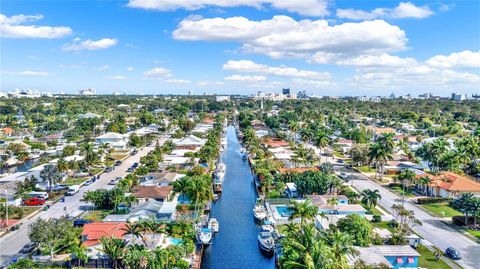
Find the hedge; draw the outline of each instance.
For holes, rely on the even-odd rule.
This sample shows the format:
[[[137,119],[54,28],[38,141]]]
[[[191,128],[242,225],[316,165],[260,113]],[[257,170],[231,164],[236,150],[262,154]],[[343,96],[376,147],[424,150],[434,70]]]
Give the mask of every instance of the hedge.
[[[436,203],[445,202],[449,202],[453,199],[452,198],[434,197],[429,197],[425,198],[421,197],[422,198],[418,198],[417,201],[418,204],[427,204]]]

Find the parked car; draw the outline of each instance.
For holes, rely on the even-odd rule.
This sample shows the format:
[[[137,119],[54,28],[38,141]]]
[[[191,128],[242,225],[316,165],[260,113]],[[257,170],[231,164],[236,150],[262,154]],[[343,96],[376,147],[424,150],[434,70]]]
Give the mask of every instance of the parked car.
[[[131,153],[132,156],[136,155],[138,152],[137,150],[133,150]]]
[[[48,193],[46,192],[39,192],[33,191],[26,194],[28,195],[26,196],[30,197],[34,197],[43,199],[47,200],[49,197]]]
[[[136,168],[140,165],[138,164],[140,163],[136,162],[131,166],[134,168]]]
[[[92,184],[93,184],[94,180],[95,179],[91,179],[86,181],[83,183],[83,185],[88,186]]]
[[[123,177],[118,177],[116,178],[111,180],[108,184],[111,185],[116,185],[122,178]]]
[[[71,186],[70,186],[66,194],[66,195],[71,196],[78,192],[80,190],[80,186],[78,185],[73,185]]]
[[[127,170],[127,172],[132,172],[134,169],[135,168],[129,167]]]
[[[116,166],[120,166],[123,162],[119,160],[117,160],[114,165]]]
[[[45,204],[46,200],[44,199],[39,198],[35,197],[30,197],[30,198],[23,200],[23,204],[27,206],[37,206]]]
[[[68,186],[63,184],[60,184],[56,185],[52,187],[51,188],[50,190],[54,192],[59,192],[65,190],[69,189],[68,188]]]
[[[86,224],[91,223],[93,222],[91,220],[83,219],[76,219],[75,221],[74,219],[73,226],[76,227],[82,227]]]
[[[337,162],[340,163],[344,163],[344,160],[342,159],[337,159]]]
[[[109,166],[105,168],[105,172],[107,173],[113,171],[114,169],[114,167],[110,166]]]
[[[344,172],[340,172],[342,173],[339,173],[339,177],[343,179],[348,179],[348,175]]]
[[[459,251],[452,247],[450,247],[446,249],[445,254],[448,257],[454,260],[459,260],[461,259],[461,255],[460,255]]]
[[[37,247],[38,245],[36,243],[30,242],[28,243],[22,247],[22,249],[18,252],[21,254],[29,254],[33,252]]]

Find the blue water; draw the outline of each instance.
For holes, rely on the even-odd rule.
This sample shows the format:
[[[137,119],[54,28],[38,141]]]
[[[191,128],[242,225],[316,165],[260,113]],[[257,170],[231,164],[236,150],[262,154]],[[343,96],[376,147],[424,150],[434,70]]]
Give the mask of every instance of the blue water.
[[[287,206],[277,206],[275,207],[280,216],[284,217],[288,217],[292,214],[292,210],[291,207]]]
[[[182,239],[174,238],[170,238],[169,241],[171,244],[176,245],[180,244],[182,241]]]
[[[241,146],[239,144],[235,134],[234,128],[230,126],[227,130],[227,134],[228,144],[227,149],[222,155],[222,160],[226,166],[226,173],[223,185],[223,193],[220,198],[212,207],[212,215],[219,221],[219,233],[216,234],[213,240],[213,244],[206,249],[202,264],[202,269],[221,269],[225,268],[232,269],[253,269],[274,268],[274,258],[263,256],[258,248],[257,236],[261,229],[254,221],[252,211],[254,207],[257,196],[252,181],[252,176],[248,163],[242,159],[240,151]]]

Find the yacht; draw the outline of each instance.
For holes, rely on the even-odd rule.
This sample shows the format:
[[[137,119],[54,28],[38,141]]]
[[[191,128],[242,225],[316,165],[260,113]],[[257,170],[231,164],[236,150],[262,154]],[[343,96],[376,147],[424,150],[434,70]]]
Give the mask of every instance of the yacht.
[[[199,228],[196,235],[197,240],[200,244],[207,245],[211,244],[212,236],[212,230],[206,227],[202,227],[204,228]]]
[[[260,250],[264,253],[268,255],[273,255],[275,251],[275,243],[271,232],[262,230],[259,234],[258,237],[258,243]]]
[[[215,233],[219,232],[219,224],[216,218],[210,218],[209,223],[208,221],[208,225],[209,229],[210,229]]]
[[[261,205],[257,205],[253,210],[253,214],[256,221],[260,222],[264,220],[267,216],[266,208]]]
[[[273,222],[267,218],[265,219],[264,219],[261,226],[262,230],[267,231],[274,232],[275,230]]]

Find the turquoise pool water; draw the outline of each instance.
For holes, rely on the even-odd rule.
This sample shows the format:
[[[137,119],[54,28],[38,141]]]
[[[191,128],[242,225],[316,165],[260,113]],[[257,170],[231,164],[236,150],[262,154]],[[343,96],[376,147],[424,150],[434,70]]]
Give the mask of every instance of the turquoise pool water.
[[[286,206],[277,206],[275,207],[279,215],[283,217],[290,217],[290,214],[291,216],[293,210],[292,209],[291,207],[284,205]]]
[[[180,244],[182,241],[182,239],[174,238],[170,238],[169,241],[171,244],[176,245]]]

